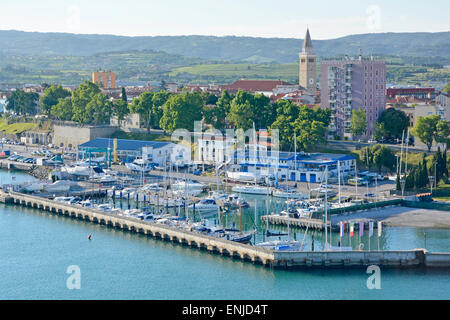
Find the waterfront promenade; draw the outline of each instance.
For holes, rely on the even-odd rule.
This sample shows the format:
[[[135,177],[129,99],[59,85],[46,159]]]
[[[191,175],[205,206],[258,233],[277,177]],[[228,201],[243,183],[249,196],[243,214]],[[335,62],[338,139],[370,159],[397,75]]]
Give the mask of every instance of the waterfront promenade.
[[[422,267],[439,267],[450,268],[450,253],[435,253],[429,252],[424,249],[419,249],[404,251],[335,251],[318,252],[314,251],[290,252],[274,251],[204,235],[187,230],[116,215],[93,209],[84,208],[80,206],[66,204],[43,198],[15,192],[0,192],[0,201],[6,203],[28,207],[47,211],[53,214],[63,215],[88,222],[95,223],[129,232],[139,233],[176,244],[188,246],[193,248],[207,251],[211,253],[238,259],[273,268],[289,269],[319,267],[351,267],[360,268],[375,264],[384,267],[399,267],[403,268]]]

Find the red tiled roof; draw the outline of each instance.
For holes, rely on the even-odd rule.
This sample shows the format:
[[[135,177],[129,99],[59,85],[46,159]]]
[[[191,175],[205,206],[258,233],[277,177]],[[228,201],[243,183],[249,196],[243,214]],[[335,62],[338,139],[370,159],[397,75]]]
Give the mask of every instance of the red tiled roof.
[[[252,92],[258,91],[259,92],[266,92],[271,91],[279,85],[292,85],[289,83],[284,81],[278,80],[237,80],[232,84],[220,86],[222,90],[235,91],[242,90]]]

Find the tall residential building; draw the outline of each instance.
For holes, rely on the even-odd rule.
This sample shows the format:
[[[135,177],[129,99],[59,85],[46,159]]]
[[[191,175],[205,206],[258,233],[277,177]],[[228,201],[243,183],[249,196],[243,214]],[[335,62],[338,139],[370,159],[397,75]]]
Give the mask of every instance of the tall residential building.
[[[307,89],[311,94],[315,94],[317,89],[316,82],[316,72],[317,74],[316,65],[316,59],[317,57],[313,50],[311,38],[310,33],[308,28],[307,30],[301,53],[299,54],[300,60],[299,81],[299,85]]]
[[[117,88],[116,85],[116,75],[114,72],[108,71],[105,71],[101,72],[93,72],[92,75],[92,82],[97,84],[103,88],[106,89]]]
[[[367,129],[362,138],[370,138],[374,132],[376,122],[386,106],[386,62],[383,60],[374,60],[372,56],[368,59],[364,59],[361,53],[358,59],[348,58],[341,60],[325,61],[321,62],[321,77],[320,81],[321,91],[321,104],[322,108],[330,108],[332,113],[331,119],[331,123],[328,129],[329,138],[346,137],[352,139],[351,128],[351,124],[352,110],[364,109],[366,113]]]

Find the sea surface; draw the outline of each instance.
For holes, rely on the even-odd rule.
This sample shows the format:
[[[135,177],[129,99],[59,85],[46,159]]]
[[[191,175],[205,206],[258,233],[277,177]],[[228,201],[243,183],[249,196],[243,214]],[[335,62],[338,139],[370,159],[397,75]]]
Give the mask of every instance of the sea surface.
[[[0,299],[183,299],[193,300],[212,299],[256,299],[260,300],[319,299],[450,299],[450,271],[417,269],[401,270],[381,269],[381,290],[369,290],[366,283],[369,276],[365,270],[303,270],[291,271],[275,270],[168,243],[137,234],[127,233],[101,226],[50,214],[39,210],[0,204]],[[426,247],[430,251],[450,251],[450,230],[385,227],[381,237],[371,237],[370,249],[410,249]],[[320,248],[323,242],[323,233],[315,232],[305,234],[302,230],[291,231],[289,235],[310,245],[314,234],[316,248]],[[1,183],[15,183],[32,180],[28,175],[17,172],[0,171]],[[67,283],[72,274],[67,272],[70,266],[76,266],[80,272],[80,289],[69,289]],[[367,230],[365,235],[342,240],[344,245],[351,245],[356,248],[363,242],[365,250],[369,248]],[[250,223],[254,208],[249,208],[246,213],[246,221]],[[336,243],[339,235],[333,232],[331,240]],[[264,201],[257,197],[252,199],[258,202]]]

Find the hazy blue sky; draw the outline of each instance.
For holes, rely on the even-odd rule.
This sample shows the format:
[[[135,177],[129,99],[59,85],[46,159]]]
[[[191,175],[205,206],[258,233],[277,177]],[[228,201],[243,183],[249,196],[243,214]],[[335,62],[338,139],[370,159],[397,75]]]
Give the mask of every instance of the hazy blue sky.
[[[450,30],[450,0],[375,0],[371,1],[357,0],[324,1],[282,0],[144,0],[74,0],[70,1],[58,0],[1,0],[0,30],[14,29],[28,31],[114,34],[135,36],[140,35],[227,35],[271,37],[288,37],[303,38],[307,24],[310,28],[313,39],[327,39],[353,34],[379,32],[434,32]]]

